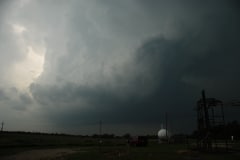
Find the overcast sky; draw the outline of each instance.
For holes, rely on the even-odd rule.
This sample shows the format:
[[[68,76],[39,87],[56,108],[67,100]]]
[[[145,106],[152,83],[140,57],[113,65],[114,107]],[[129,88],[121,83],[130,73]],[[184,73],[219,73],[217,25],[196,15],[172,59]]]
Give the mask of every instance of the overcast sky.
[[[240,29],[240,4],[238,0],[0,0],[0,121],[4,121],[6,130],[34,131],[47,132],[59,132],[79,134],[89,134],[98,133],[98,124],[101,119],[103,123],[103,132],[118,134],[128,133],[137,134],[141,133],[156,134],[162,123],[164,123],[166,111],[169,117],[169,128],[174,132],[192,132],[196,127],[196,114],[194,109],[197,101],[201,96],[201,90],[205,89],[208,97],[214,97],[224,101],[235,99],[240,99]]]

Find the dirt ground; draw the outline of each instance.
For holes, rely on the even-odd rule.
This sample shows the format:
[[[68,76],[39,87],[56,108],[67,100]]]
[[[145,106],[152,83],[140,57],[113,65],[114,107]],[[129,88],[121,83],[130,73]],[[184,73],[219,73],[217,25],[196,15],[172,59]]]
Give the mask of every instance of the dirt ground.
[[[68,155],[66,154],[71,154],[77,152],[72,149],[40,149],[38,150],[33,150],[27,151],[13,155],[1,158],[3,160],[54,160],[56,159],[61,160],[63,156]]]

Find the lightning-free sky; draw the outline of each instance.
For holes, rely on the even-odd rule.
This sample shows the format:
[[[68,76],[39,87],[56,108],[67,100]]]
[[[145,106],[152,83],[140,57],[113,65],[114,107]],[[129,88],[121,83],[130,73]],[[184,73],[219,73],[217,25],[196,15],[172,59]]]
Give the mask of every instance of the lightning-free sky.
[[[103,126],[103,132],[118,134],[130,133],[135,134],[155,134],[164,122],[166,111],[169,118],[169,127],[174,133],[185,132],[192,132],[196,127],[196,102],[201,96],[201,90],[205,89],[208,97],[213,97],[225,101],[240,99],[240,6],[239,0],[0,0],[0,120],[5,122],[4,129],[9,130],[44,132],[56,132],[78,134],[91,134],[98,133],[98,124],[101,119]]]

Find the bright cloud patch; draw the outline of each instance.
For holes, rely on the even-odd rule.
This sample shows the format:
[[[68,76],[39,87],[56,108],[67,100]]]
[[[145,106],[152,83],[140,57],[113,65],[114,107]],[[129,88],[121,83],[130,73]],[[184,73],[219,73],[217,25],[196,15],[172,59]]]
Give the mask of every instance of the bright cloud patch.
[[[16,87],[21,90],[24,89],[28,88],[30,84],[34,82],[41,74],[43,72],[44,58],[44,54],[42,53],[38,53],[31,47],[33,46],[28,46],[27,49],[27,54],[26,58],[22,61],[15,64],[13,69],[12,78],[14,84],[15,82]]]
[[[16,60],[15,63],[11,64],[10,67],[9,75],[7,76],[9,80],[10,86],[12,86],[22,91],[27,91],[29,86],[42,74],[45,58],[45,48],[41,43],[37,43],[40,41],[36,41],[37,38],[33,31],[23,25],[14,23],[14,24],[10,25],[12,26],[12,32],[14,37],[18,48],[18,53],[17,53],[21,58]]]
[[[19,34],[24,33],[22,32],[26,31],[26,28],[23,26],[16,24],[15,24],[12,26],[13,28],[14,33]]]

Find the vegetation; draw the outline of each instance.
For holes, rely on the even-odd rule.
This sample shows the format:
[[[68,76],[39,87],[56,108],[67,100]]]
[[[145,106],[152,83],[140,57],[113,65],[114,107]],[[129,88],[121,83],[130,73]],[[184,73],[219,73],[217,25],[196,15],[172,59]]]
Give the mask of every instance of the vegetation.
[[[103,137],[101,137],[102,143],[99,143],[100,138],[98,135],[88,136],[75,136],[60,134],[47,134],[37,133],[15,132],[0,132],[0,158],[7,155],[12,155],[23,151],[35,149],[60,148],[69,148],[75,151],[70,154],[63,155],[61,159],[70,160],[76,160],[80,159],[87,160],[101,159],[108,160],[116,159],[123,160],[133,160],[131,159],[146,160],[150,159],[153,160],[157,159],[172,160],[186,159],[193,160],[221,160],[228,159],[235,160],[240,159],[240,154],[236,151],[237,152],[219,153],[208,153],[190,149],[188,145],[184,143],[174,144],[158,144],[156,138],[152,139],[149,137],[149,142],[147,147],[132,147],[127,144],[127,139],[123,137],[130,137],[125,135],[121,137],[117,137],[113,135],[107,135],[107,134]],[[236,145],[240,145],[237,142]]]
[[[87,159],[92,160],[96,159],[109,160],[117,159],[122,160],[157,160],[161,159],[168,160],[223,160],[227,159],[234,160],[238,160],[240,157],[239,153],[204,153],[196,151],[193,151],[187,148],[187,146],[182,144],[153,144],[147,147],[131,147],[127,146],[113,147],[102,147],[101,149],[92,147],[93,148],[79,148],[77,152],[73,154],[69,155],[68,155],[63,159],[70,160]]]

